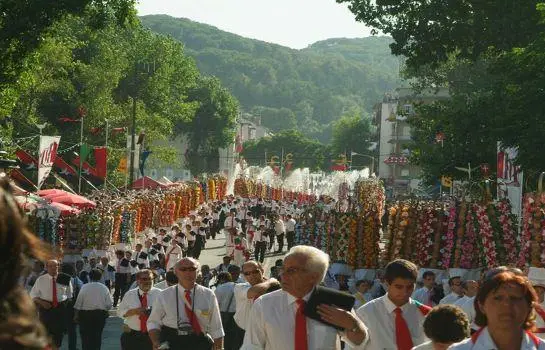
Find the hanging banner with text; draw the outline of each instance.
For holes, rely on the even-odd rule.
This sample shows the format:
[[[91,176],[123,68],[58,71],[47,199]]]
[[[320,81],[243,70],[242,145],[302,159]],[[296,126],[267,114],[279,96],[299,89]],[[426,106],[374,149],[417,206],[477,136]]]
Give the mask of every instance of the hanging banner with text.
[[[38,178],[37,185],[38,191],[51,171],[56,157],[61,137],[59,136],[40,136],[39,150],[38,169]]]
[[[512,213],[518,216],[520,220],[522,213],[522,203],[523,193],[522,189],[523,177],[523,172],[519,166],[515,162],[519,151],[515,148],[502,148],[499,141],[497,144],[497,172],[498,194],[498,198],[507,198],[510,200],[512,208]]]

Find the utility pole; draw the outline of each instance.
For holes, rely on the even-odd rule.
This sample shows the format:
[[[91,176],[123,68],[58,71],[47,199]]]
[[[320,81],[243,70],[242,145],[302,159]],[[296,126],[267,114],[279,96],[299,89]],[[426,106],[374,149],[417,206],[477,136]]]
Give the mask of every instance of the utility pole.
[[[80,118],[80,145],[79,164],[79,168],[78,189],[78,194],[81,194],[82,174],[83,159],[83,155],[81,151],[83,148],[83,139],[84,119],[84,115],[85,114],[81,113]]]
[[[136,123],[136,110],[137,106],[136,97],[136,92],[133,97],[132,115],[131,138],[130,158],[129,175],[129,184],[133,184],[134,180],[134,173],[135,151],[135,145]]]

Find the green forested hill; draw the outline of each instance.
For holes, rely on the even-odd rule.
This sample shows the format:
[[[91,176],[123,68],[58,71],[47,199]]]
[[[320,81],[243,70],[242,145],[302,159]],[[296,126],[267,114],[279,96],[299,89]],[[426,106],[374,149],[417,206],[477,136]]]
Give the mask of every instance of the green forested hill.
[[[318,42],[300,51],[228,33],[211,26],[164,15],[141,16],[142,24],[158,33],[167,34],[184,43],[187,54],[194,57],[199,68],[203,73],[217,76],[239,100],[244,110],[261,116],[263,124],[275,131],[296,126],[308,135],[313,135],[325,141],[332,122],[344,113],[357,108],[369,112],[375,102],[380,101],[384,92],[395,87],[398,82],[398,59],[390,54],[388,45],[392,40],[387,37],[373,37],[358,39],[331,39]]]

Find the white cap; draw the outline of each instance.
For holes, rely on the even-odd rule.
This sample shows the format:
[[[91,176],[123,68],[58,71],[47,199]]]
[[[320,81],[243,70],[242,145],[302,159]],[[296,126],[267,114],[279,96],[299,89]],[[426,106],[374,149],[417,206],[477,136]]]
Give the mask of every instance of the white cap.
[[[533,286],[540,286],[545,288],[545,268],[541,268],[531,267],[530,266],[528,274],[528,278],[531,282]]]

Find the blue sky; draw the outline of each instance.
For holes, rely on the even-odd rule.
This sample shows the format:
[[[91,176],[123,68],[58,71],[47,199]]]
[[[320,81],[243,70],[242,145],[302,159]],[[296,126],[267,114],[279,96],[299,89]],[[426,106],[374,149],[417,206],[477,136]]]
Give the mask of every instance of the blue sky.
[[[353,38],[369,36],[370,30],[362,24],[355,21],[354,16],[348,9],[346,4],[338,4],[333,0],[213,0],[140,0],[137,6],[139,15],[156,14],[166,14],[176,17],[184,17],[195,21],[212,25],[229,32],[298,49],[303,48],[317,41],[330,38],[343,37]]]

